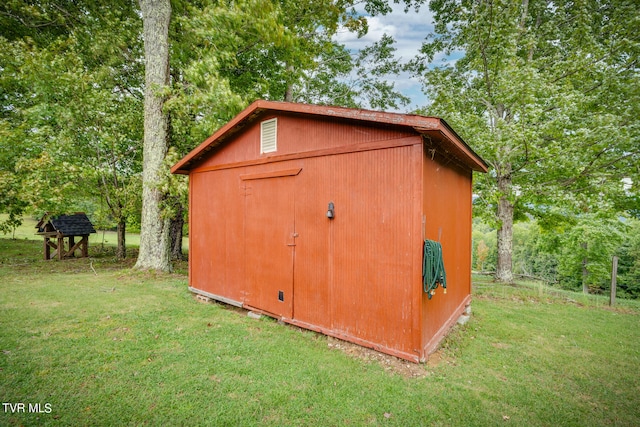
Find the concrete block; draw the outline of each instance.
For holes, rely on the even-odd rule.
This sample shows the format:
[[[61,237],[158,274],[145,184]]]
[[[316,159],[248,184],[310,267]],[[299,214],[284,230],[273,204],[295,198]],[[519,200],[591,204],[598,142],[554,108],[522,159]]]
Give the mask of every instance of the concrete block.
[[[208,297],[203,295],[197,294],[196,295],[196,299],[201,302],[206,303],[210,302],[211,300],[212,299]]]
[[[471,316],[463,315],[458,318],[457,323],[460,325],[464,325],[469,321],[470,317]]]

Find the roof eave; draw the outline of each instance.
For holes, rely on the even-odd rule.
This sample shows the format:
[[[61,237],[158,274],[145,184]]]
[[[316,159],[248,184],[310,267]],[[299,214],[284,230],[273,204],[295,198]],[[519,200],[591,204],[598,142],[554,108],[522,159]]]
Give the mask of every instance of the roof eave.
[[[211,144],[225,135],[239,124],[252,115],[259,109],[260,105],[267,101],[260,101],[260,100],[253,103],[221,128],[195,148],[184,157],[171,168],[171,173],[188,175],[190,171],[189,164],[196,159],[203,152],[209,151]]]
[[[414,115],[337,107],[270,101],[259,100],[254,102],[189,153],[171,168],[171,173],[188,175],[191,169],[191,165],[206,152],[219,145],[241,128],[244,122],[249,121],[258,114],[268,110],[302,114],[323,117],[330,117],[372,123],[377,123],[410,128],[420,133],[431,131],[440,131],[445,137],[464,157],[463,161],[473,170],[481,172],[487,172],[487,165],[456,133],[444,120],[439,118]]]
[[[458,152],[458,157],[473,170],[478,172],[487,173],[488,171],[488,165],[448,124],[445,120],[439,118],[440,125],[438,130]],[[417,132],[424,134],[432,129],[414,128]]]

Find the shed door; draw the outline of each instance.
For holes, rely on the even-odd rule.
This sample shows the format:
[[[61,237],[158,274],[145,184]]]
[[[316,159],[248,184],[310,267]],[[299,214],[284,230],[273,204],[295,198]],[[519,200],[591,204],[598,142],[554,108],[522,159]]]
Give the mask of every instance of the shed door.
[[[294,176],[264,178],[260,174],[258,179],[244,178],[246,199],[245,243],[244,241],[247,284],[247,294],[244,302],[250,306],[280,316],[291,318],[293,313],[293,272],[295,249],[294,200]]]

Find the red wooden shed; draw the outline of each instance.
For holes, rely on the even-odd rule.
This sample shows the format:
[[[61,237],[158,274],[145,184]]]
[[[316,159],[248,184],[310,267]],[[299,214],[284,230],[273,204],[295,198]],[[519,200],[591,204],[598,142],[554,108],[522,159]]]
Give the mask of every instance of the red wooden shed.
[[[190,175],[189,284],[192,292],[272,316],[286,322],[349,341],[416,362],[424,361],[470,303],[471,279],[471,227],[472,171],[487,172],[487,165],[441,118],[282,102],[256,101],[177,163],[171,172]],[[447,293],[440,288],[433,295],[423,290],[423,240],[440,241],[446,273]]]

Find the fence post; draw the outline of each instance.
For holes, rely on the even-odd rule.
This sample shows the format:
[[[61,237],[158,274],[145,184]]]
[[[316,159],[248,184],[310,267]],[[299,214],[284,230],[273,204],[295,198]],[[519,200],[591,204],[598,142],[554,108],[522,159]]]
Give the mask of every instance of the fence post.
[[[610,300],[609,305],[612,306],[615,304],[616,293],[617,279],[618,258],[617,256],[613,256],[612,264],[611,287]]]

